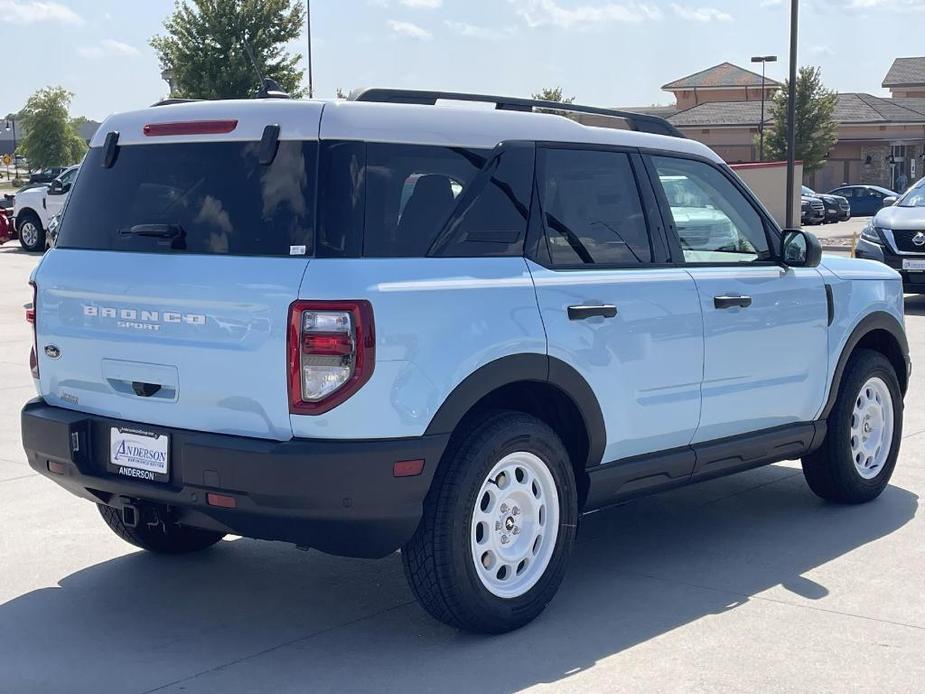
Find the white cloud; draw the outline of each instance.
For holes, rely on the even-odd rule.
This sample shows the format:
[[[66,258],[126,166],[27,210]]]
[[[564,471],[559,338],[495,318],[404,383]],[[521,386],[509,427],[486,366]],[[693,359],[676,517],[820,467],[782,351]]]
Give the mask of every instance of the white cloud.
[[[489,40],[502,40],[511,36],[516,32],[516,28],[511,26],[499,27],[499,28],[474,25],[468,23],[451,21],[445,21],[446,26],[459,35],[465,37]]]
[[[388,20],[387,25],[393,33],[404,37],[422,40],[428,40],[432,39],[432,34],[425,29],[413,23],[404,21],[392,20]]]
[[[830,47],[826,45],[814,45],[809,48],[809,50],[812,54],[822,56],[831,56],[835,54],[834,50]]]
[[[509,0],[515,7],[515,12],[532,28],[551,25],[566,29],[574,28],[583,29],[607,23],[620,22],[636,23],[648,20],[657,20],[662,18],[662,12],[658,7],[643,3],[617,3],[589,4],[566,8],[559,4],[554,0]]]
[[[91,46],[83,46],[78,48],[78,53],[87,58],[120,57],[125,57],[137,55],[139,51],[131,45],[112,39],[104,39],[99,44]]]
[[[429,9],[436,9],[442,6],[444,0],[400,0],[401,4],[410,8]]]
[[[705,7],[698,8],[679,5],[672,2],[671,7],[675,14],[684,19],[689,21],[704,22],[720,21],[725,22],[732,21],[733,17],[729,14],[715,8]]]
[[[83,19],[68,7],[56,2],[32,0],[0,0],[0,23],[27,24],[53,22],[78,25],[83,23]]]

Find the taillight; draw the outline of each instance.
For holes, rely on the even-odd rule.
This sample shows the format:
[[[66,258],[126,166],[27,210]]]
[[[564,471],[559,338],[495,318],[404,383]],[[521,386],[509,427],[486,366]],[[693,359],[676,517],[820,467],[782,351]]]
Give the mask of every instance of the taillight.
[[[145,136],[165,136],[211,134],[224,134],[232,132],[237,126],[238,120],[202,120],[198,121],[189,121],[147,124],[143,126],[143,132]]]
[[[329,410],[346,400],[368,381],[372,374],[375,362],[375,337],[372,307],[368,301],[296,301],[290,306],[288,344],[289,393],[290,411],[295,414],[319,414]]]
[[[30,282],[33,293],[33,302],[25,307],[26,321],[32,325],[33,339],[32,349],[30,355],[30,367],[33,379],[39,379],[39,370],[37,356],[36,316],[37,308],[37,287],[34,282]]]

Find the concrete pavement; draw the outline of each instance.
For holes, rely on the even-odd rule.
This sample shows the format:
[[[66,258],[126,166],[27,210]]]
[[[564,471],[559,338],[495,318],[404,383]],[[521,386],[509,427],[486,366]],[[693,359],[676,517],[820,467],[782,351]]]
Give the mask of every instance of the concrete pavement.
[[[925,678],[925,527],[918,498],[925,492],[925,368],[915,372],[907,401],[904,445],[892,484],[877,502],[853,509],[825,504],[809,492],[795,463],[785,463],[639,501],[584,518],[567,577],[556,599],[536,622],[515,633],[493,639],[460,633],[432,621],[414,602],[403,578],[397,554],[380,561],[340,559],[279,544],[233,538],[198,556],[169,558],[147,555],[122,542],[104,526],[95,509],[30,471],[19,444],[18,410],[33,392],[27,366],[30,336],[21,305],[31,299],[26,279],[37,259],[9,245],[0,248],[0,692],[203,692],[406,691],[422,690],[499,692],[526,689],[566,691],[914,691]],[[925,298],[907,298],[908,325],[914,361],[925,362]]]

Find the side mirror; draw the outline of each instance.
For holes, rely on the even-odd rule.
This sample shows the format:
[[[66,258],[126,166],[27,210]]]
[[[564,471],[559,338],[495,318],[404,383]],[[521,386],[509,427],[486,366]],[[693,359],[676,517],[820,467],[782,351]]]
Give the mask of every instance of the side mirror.
[[[792,267],[816,267],[820,264],[822,252],[821,246],[817,238],[813,233],[801,230],[784,230],[782,239],[783,255],[782,260],[785,265]]]
[[[49,188],[49,193],[54,194],[61,194],[63,191],[63,185],[61,181],[56,179],[51,182]]]
[[[882,201],[883,206],[886,207],[894,205],[897,201],[897,197],[892,195],[888,196],[885,196]]]

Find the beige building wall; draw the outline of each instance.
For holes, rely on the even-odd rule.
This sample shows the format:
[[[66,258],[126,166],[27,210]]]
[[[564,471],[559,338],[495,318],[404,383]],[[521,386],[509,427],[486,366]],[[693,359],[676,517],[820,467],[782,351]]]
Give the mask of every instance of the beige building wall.
[[[679,90],[673,92],[676,98],[678,110],[684,110],[704,103],[738,101],[759,101],[761,97],[762,87],[750,87],[746,88],[738,87],[726,88],[710,87]],[[766,100],[770,100],[778,87],[768,87],[765,89],[766,95]]]
[[[732,165],[732,167],[743,181],[758,197],[781,228],[786,228],[786,162],[764,162],[758,163]],[[803,175],[802,164],[798,162],[795,169],[793,218],[795,227],[800,225],[801,209],[801,192],[800,188]]]

